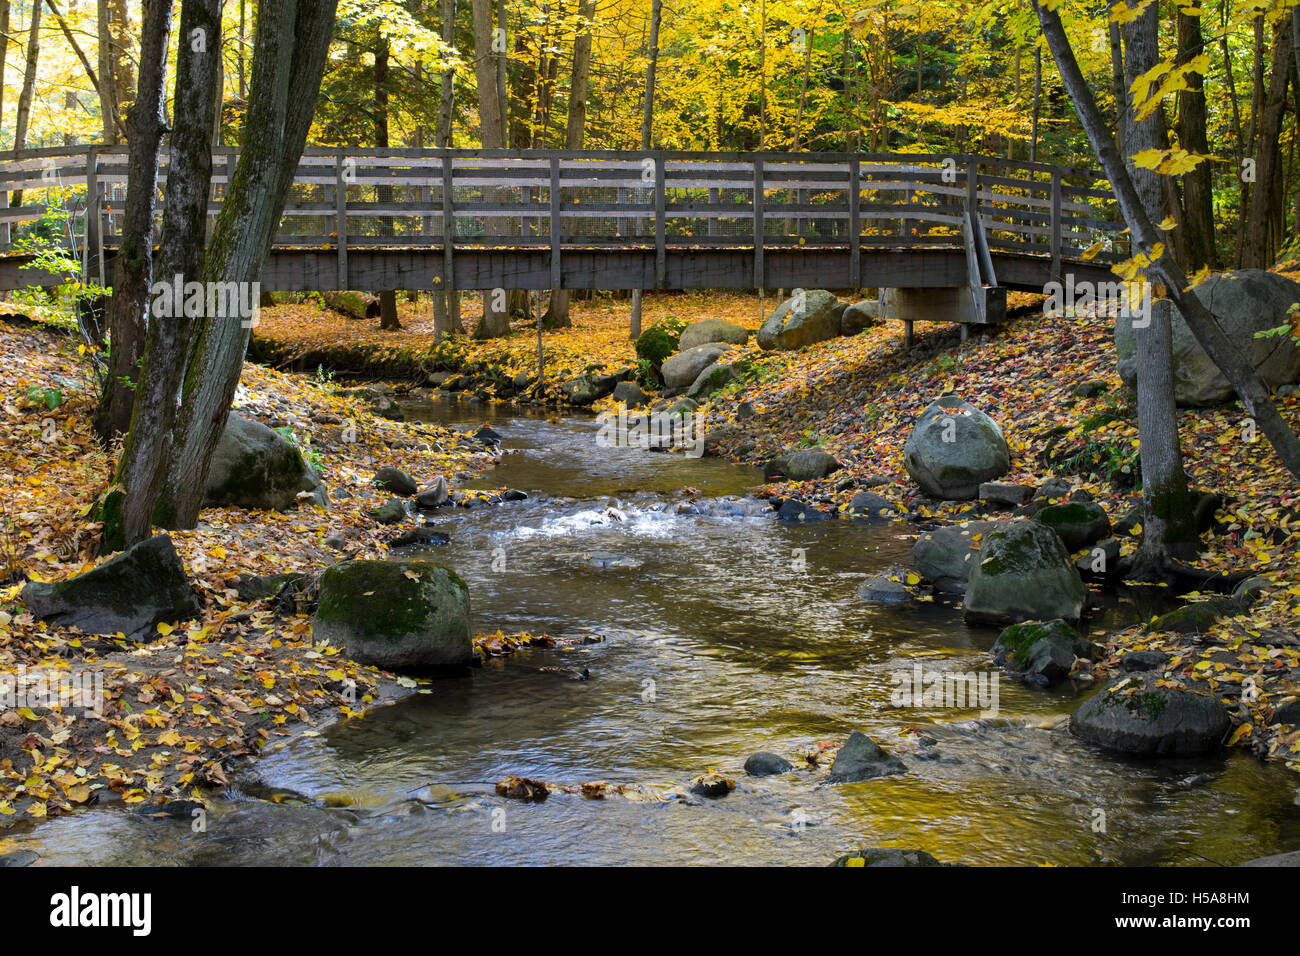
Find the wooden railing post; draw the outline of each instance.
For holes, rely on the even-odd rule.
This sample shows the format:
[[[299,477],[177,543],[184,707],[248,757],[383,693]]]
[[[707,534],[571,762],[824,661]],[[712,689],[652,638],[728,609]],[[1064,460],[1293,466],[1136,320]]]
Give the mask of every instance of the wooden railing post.
[[[1062,225],[1062,191],[1061,174],[1059,169],[1053,169],[1051,185],[1051,225],[1050,246],[1051,264],[1050,279],[1059,280],[1061,267]]]
[[[337,251],[337,275],[338,290],[348,290],[348,241],[347,210],[347,183],[345,177],[345,154],[340,150],[336,158],[335,207]]]
[[[655,156],[655,271],[656,289],[662,289],[667,285],[666,272],[666,165],[662,153]]]
[[[456,289],[454,270],[454,241],[456,229],[454,203],[453,158],[449,153],[443,153],[441,168],[442,214],[443,270],[443,290],[447,300],[448,315],[451,315],[452,299]]]
[[[848,198],[849,216],[850,282],[852,288],[857,289],[861,288],[861,257],[860,253],[861,239],[860,210],[860,158],[855,154],[850,162],[849,169],[849,194]]]
[[[84,227],[84,249],[82,275],[83,284],[88,283],[93,275],[98,278],[100,285],[103,285],[103,269],[99,217],[97,162],[98,154],[97,148],[92,146],[87,150],[86,173],[86,203]],[[4,241],[8,241],[7,234]]]
[[[753,266],[755,287],[761,295],[764,285],[765,274],[764,265],[765,215],[764,206],[764,161],[762,156],[756,154],[753,159],[753,229],[754,251]]]

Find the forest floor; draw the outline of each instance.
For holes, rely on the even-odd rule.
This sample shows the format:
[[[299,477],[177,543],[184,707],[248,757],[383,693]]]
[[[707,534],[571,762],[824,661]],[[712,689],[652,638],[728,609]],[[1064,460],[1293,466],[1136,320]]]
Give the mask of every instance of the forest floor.
[[[171,534],[204,605],[202,619],[160,631],[147,647],[83,635],[33,621],[17,600],[23,581],[64,579],[99,563],[91,507],[111,478],[111,461],[88,427],[97,389],[75,338],[0,318],[0,481],[5,489],[0,524],[0,675],[35,681],[86,670],[102,675],[106,700],[100,720],[78,721],[70,708],[0,708],[0,826],[39,819],[91,803],[119,800],[148,807],[223,783],[232,762],[394,696],[421,691],[420,683],[348,662],[336,647],[313,645],[309,615],[240,599],[231,582],[238,576],[318,570],[342,556],[381,557],[400,528],[378,526],[368,513],[389,497],[371,484],[376,468],[394,464],[425,485],[436,475],[446,476],[455,500],[492,495],[457,489],[457,481],[490,465],[492,455],[460,433],[437,425],[388,421],[325,374],[307,377],[246,364],[236,409],[288,432],[323,473],[333,505],[283,514],[207,508],[197,529]],[[962,346],[951,326],[920,331],[912,353],[904,353],[900,326],[887,324],[791,353],[763,353],[751,344],[733,351],[745,374],[704,406],[711,452],[757,464],[791,447],[820,448],[843,463],[840,472],[817,482],[770,484],[760,492],[840,511],[864,485],[906,508],[916,520],[940,525],[983,516],[974,504],[922,500],[902,465],[902,448],[917,414],[938,395],[953,390],[1000,422],[1012,450],[1013,471],[1004,479],[1033,485],[1057,474],[1094,495],[1115,521],[1135,504],[1136,415],[1115,371],[1111,319],[1082,316],[1049,322],[1022,318]],[[1300,764],[1300,731],[1285,732],[1272,720],[1275,704],[1300,692],[1300,493],[1261,436],[1250,442],[1244,411],[1235,405],[1179,412],[1187,469],[1194,485],[1228,496],[1201,565],[1264,575],[1271,583],[1247,614],[1222,620],[1199,636],[1148,632],[1137,626],[1101,637],[1109,655],[1094,671],[1103,675],[1130,649],[1166,649],[1174,655],[1166,678],[1234,702],[1233,744]],[[265,309],[256,336],[262,344],[315,372],[311,357],[344,348],[378,368],[428,368],[433,338],[428,303],[402,303],[403,332],[391,332],[305,304]],[[595,365],[612,371],[636,365],[623,300],[574,302],[574,328],[545,334],[548,390]],[[647,296],[643,323],[718,317],[755,329],[760,321],[758,301],[750,295]],[[536,329],[523,323],[506,340],[458,343],[455,363],[490,362],[509,372],[536,372]],[[483,654],[508,652],[531,637],[498,635],[477,638]],[[1278,400],[1285,417],[1300,427],[1300,395]],[[1074,394],[1087,382],[1106,386],[1095,398]],[[1260,693],[1249,701],[1240,691],[1252,677]],[[57,389],[61,404],[48,408],[47,389]],[[347,541],[341,549],[325,543],[338,533]],[[341,689],[354,680],[355,698]]]

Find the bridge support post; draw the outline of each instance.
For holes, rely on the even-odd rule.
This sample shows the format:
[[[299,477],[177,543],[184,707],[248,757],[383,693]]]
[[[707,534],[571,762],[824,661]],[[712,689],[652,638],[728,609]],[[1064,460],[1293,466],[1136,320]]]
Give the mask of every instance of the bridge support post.
[[[345,165],[343,152],[341,149],[336,158],[335,209],[336,224],[338,289],[348,291],[348,254],[346,181],[345,176]]]

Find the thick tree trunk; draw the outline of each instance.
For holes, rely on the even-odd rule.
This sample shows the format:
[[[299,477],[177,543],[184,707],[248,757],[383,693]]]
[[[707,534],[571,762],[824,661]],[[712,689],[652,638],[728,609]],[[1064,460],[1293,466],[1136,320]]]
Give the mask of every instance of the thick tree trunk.
[[[493,54],[493,0],[472,0],[476,79],[478,88],[479,116],[483,148],[501,148],[505,145],[503,120],[497,83],[496,58]],[[503,301],[501,309],[494,308],[499,297],[488,292],[483,295],[483,314],[474,332],[475,338],[484,339],[506,336],[509,332],[509,317],[508,308]],[[488,220],[487,235],[493,237],[505,235],[505,222],[499,217]],[[505,199],[501,188],[484,189],[485,201],[499,203]]]
[[[652,141],[653,115],[659,44],[659,35],[662,13],[662,0],[652,0],[651,15],[648,43],[648,58],[643,105],[640,146],[643,151],[650,150]],[[643,293],[641,289],[633,289],[630,310],[629,337],[634,340],[642,334],[642,321]]]
[[[439,341],[450,332],[463,332],[460,307],[460,291],[444,286],[434,292],[434,307],[435,339]],[[439,148],[451,148],[453,140],[452,133],[455,94],[454,85],[455,68],[448,68],[441,73],[440,82],[438,117],[435,142]],[[455,37],[456,0],[439,0],[441,37],[448,46],[454,45]],[[446,223],[443,228],[450,233],[454,232],[454,223]]]
[[[596,6],[595,0],[579,0],[578,12],[579,22],[573,49],[573,58],[565,142],[565,149],[578,150],[583,148],[587,112],[586,103],[588,96],[592,39]],[[551,291],[549,307],[542,321],[545,327],[553,329],[572,326],[570,311],[570,295],[568,290],[555,289]]]
[[[259,280],[312,122],[339,0],[282,0],[259,8],[248,113],[239,160],[208,245],[203,272],[204,281],[251,283]],[[155,523],[168,527],[191,527],[198,521],[211,456],[224,429],[246,351],[250,326],[238,317],[205,316],[200,319],[189,354],[166,482],[155,513]]]
[[[129,430],[140,363],[144,351],[153,274],[153,228],[161,141],[165,128],[163,115],[168,44],[172,23],[172,3],[168,0],[145,0],[142,11],[140,86],[128,116],[129,134],[128,182],[117,262],[119,276],[109,304],[110,348],[109,370],[96,419],[96,430],[104,443]]]
[[[1183,176],[1184,266],[1191,272],[1206,266],[1217,268],[1213,206],[1212,163],[1205,161]],[[1188,87],[1178,94],[1178,130],[1181,148],[1207,156],[1210,152],[1207,134],[1207,102],[1201,73],[1192,73],[1187,76]],[[1204,50],[1200,18],[1177,11],[1179,62],[1184,63],[1202,54]]]
[[[1279,226],[1284,200],[1279,190],[1282,140],[1281,132],[1288,82],[1292,64],[1293,41],[1289,24],[1281,22],[1275,24],[1269,88],[1260,112],[1256,140],[1256,179],[1251,194],[1241,258],[1243,268],[1267,269],[1272,265],[1277,249],[1276,238],[1280,232]]]
[[[200,45],[185,40],[179,43],[174,99],[176,121],[169,139],[169,172],[164,202],[163,224],[156,272],[163,282],[196,278],[202,274],[208,202],[212,169],[209,139],[215,100],[211,90],[219,81],[220,11],[223,0],[183,0],[179,30],[183,39],[203,30],[207,43]],[[172,450],[172,431],[194,323],[181,312],[149,323],[144,355],[129,431],[118,464],[115,486],[103,503],[104,544],[108,551],[128,547],[151,536],[156,500],[163,486]]]
[[[1187,291],[1188,281],[1184,272],[1166,251],[1146,271],[1161,283],[1198,342],[1232,384],[1246,410],[1269,441],[1285,468],[1300,479],[1300,442],[1274,406],[1268,388],[1260,379],[1250,362],[1221,329],[1197,296]],[[1077,63],[1058,14],[1032,0],[1065,87],[1074,104],[1083,127],[1113,188],[1136,249],[1149,255],[1162,240],[1143,208],[1135,187],[1113,142]]]

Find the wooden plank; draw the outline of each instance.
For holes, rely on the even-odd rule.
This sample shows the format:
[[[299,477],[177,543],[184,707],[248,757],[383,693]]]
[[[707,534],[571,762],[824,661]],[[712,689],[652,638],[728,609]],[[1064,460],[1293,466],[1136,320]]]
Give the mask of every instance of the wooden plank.
[[[345,159],[342,149],[336,153],[335,186],[335,211],[337,258],[337,289],[342,290],[349,290],[348,258],[347,184],[345,177]]]
[[[765,275],[763,254],[765,238],[764,159],[760,156],[754,158],[753,167],[752,204],[753,208],[753,238],[754,242],[753,263],[754,286],[761,292],[765,287]]]

